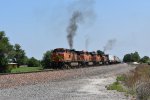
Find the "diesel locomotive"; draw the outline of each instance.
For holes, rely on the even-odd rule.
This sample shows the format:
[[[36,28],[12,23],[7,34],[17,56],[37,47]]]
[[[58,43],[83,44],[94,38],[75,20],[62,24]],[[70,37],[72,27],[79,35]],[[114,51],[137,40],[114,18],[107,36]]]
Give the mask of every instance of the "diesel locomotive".
[[[97,54],[96,52],[80,51],[73,50],[69,49],[61,48],[57,48],[55,49],[54,49],[51,55],[51,65],[53,68],[54,69],[64,69],[81,67],[92,66],[107,64],[113,64],[120,63],[120,59],[118,57],[110,55],[104,55],[106,54],[100,55],[102,54]]]

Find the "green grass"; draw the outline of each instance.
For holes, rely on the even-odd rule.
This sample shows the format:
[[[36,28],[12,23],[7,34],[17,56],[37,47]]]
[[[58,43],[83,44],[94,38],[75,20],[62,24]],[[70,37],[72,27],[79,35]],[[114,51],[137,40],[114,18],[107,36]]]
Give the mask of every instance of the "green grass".
[[[108,91],[109,90],[115,90],[119,92],[125,92],[125,94],[126,96],[133,95],[134,97],[135,93],[135,89],[131,88],[130,89],[126,88],[122,85],[123,84],[121,83],[126,81],[126,79],[125,75],[119,75],[121,76],[117,76],[116,80],[117,81],[113,83],[106,87]]]
[[[114,83],[108,86],[107,89],[108,90],[115,90],[119,92],[126,92],[126,91],[123,87],[119,82],[114,82]]]
[[[28,72],[40,71],[44,69],[41,67],[18,67],[20,68],[13,69],[12,68],[11,73],[15,73]]]
[[[119,81],[125,81],[125,76],[123,75],[119,75],[121,76],[117,76],[116,80]]]

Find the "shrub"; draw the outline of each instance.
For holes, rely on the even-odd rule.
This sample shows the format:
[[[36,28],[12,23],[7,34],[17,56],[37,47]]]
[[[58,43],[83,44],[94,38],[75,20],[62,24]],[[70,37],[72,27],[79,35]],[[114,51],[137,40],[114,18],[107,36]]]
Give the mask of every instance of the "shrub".
[[[125,85],[129,87],[133,87],[141,83],[145,82],[149,82],[150,80],[150,66],[146,65],[140,65],[136,67],[135,70],[130,71],[129,73],[125,75]]]

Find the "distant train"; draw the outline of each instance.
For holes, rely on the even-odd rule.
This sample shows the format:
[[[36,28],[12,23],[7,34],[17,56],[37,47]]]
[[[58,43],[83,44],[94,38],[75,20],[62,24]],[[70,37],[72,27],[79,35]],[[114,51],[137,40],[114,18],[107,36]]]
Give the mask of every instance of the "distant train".
[[[54,49],[51,55],[51,66],[55,69],[64,69],[81,67],[92,66],[100,65],[109,64],[116,64],[121,62],[119,58],[117,56],[107,55],[109,54],[105,55],[106,54],[102,55],[98,54],[95,52],[79,51],[68,49],[61,48],[58,48]]]

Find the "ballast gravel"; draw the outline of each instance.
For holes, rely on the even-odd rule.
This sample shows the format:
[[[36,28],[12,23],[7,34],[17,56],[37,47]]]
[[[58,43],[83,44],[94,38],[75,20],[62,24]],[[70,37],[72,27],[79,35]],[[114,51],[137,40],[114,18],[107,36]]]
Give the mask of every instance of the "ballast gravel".
[[[115,91],[110,91],[105,88],[105,86],[114,82],[115,80],[116,75],[128,72],[130,70],[134,69],[135,67],[125,64],[116,64],[118,65],[101,66],[85,68],[74,69],[68,70],[64,70],[45,72],[33,73],[23,74],[3,75],[0,76],[0,100],[131,100],[131,98],[124,95],[124,93],[120,93]]]

